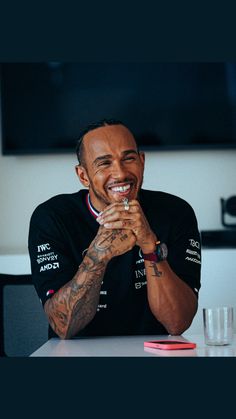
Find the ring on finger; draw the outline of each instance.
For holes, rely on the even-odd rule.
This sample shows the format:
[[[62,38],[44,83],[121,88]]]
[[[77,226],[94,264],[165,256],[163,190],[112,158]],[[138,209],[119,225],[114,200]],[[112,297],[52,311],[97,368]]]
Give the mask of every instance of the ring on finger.
[[[128,199],[126,197],[123,201],[124,205],[124,210],[128,211],[129,209]]]

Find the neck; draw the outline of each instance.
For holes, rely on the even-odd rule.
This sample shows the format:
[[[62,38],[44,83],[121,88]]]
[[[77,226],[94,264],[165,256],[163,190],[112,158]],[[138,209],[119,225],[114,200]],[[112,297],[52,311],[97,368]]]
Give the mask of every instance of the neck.
[[[87,199],[87,203],[89,210],[94,217],[97,218],[98,214],[99,216],[99,211],[95,208],[91,202],[91,199],[89,194],[88,192]]]
[[[104,210],[109,203],[106,203],[100,199],[98,199],[94,193],[94,192],[89,190],[89,199],[92,206],[95,210],[99,213]]]

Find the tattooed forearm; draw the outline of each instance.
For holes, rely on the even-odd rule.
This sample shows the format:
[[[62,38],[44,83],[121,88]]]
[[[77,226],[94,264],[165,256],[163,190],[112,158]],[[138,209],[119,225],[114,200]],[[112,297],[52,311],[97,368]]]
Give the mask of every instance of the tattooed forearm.
[[[135,243],[135,238],[130,234],[122,230],[105,230],[101,227],[97,235],[91,244],[74,278],[66,284],[45,303],[45,311],[48,317],[51,326],[58,335],[62,338],[70,338],[74,336],[88,324],[95,316],[99,300],[101,284],[103,279],[107,264],[111,258],[130,250]]]
[[[63,338],[69,338],[75,335],[80,330],[84,328],[92,319],[95,315],[99,299],[101,285],[106,266],[105,262],[97,262],[96,258],[93,252],[88,252],[80,266],[78,271],[72,280],[65,285],[49,300],[45,310],[48,316],[51,326],[58,335]]]
[[[162,276],[163,274],[163,272],[159,270],[158,271],[158,266],[156,262],[151,262],[149,266],[149,267],[153,269],[153,273],[152,276],[158,277],[158,278]]]

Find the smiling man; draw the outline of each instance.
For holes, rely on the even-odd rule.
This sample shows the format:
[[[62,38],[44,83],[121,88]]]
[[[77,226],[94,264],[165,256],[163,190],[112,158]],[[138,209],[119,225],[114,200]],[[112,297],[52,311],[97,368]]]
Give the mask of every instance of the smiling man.
[[[139,151],[132,133],[120,121],[104,120],[90,126],[82,133],[77,146],[78,163],[76,171],[81,183],[85,188],[76,193],[59,195],[38,206],[31,217],[29,236],[29,251],[31,260],[32,278],[50,324],[49,337],[57,335],[65,340],[76,336],[151,334],[182,334],[190,325],[197,309],[201,262],[200,241],[196,218],[193,210],[187,202],[175,196],[162,192],[149,191],[142,189],[144,166],[144,153]]]

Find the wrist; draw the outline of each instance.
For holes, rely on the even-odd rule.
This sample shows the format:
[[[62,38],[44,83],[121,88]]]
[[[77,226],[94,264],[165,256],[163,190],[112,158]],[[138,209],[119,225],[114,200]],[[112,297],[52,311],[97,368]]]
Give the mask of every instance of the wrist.
[[[90,245],[90,247],[89,247],[84,255],[84,259],[83,260],[87,265],[98,266],[103,266],[105,269],[111,258],[107,253],[102,251],[98,251],[94,246],[95,245]]]
[[[142,252],[143,254],[143,259],[148,261],[157,262],[155,263],[161,262],[167,259],[168,254],[168,250],[166,244],[159,241],[157,241],[155,250],[153,252],[147,253]]]
[[[141,250],[143,254],[147,254],[155,252],[156,248],[156,244],[158,241],[157,237],[154,234],[152,237],[147,240],[143,241],[141,245],[140,246]]]

